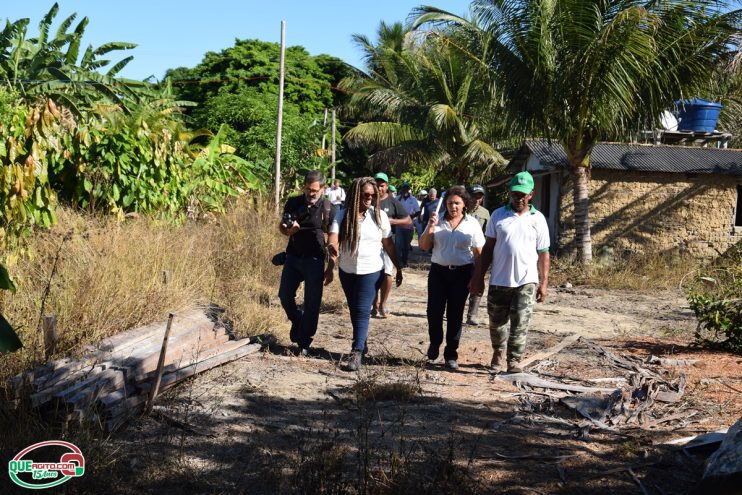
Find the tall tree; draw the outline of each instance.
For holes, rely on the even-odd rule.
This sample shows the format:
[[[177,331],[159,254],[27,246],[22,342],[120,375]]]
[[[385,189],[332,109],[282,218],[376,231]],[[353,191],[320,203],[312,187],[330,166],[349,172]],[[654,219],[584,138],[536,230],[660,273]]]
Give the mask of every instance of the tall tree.
[[[344,135],[349,146],[362,146],[374,152],[368,162],[375,168],[391,169],[398,173],[410,167],[431,168],[449,180],[462,183],[487,175],[505,162],[488,139],[488,125],[494,120],[490,113],[492,98],[488,75],[477,68],[470,58],[452,44],[453,36],[433,34],[418,38],[399,23],[388,25],[382,22],[378,30],[378,43],[374,44],[364,36],[356,35],[353,40],[363,50],[368,72],[345,82],[353,94],[349,106],[356,118],[363,121]]]
[[[236,94],[247,88],[256,88],[261,93],[278,96],[279,62],[279,43],[254,40],[236,40],[235,45],[218,52],[209,52],[205,54],[202,61],[193,68],[178,68],[167,71],[166,78],[171,80],[182,98],[200,104],[217,95],[226,93]],[[324,108],[332,106],[332,94],[330,88],[331,76],[322,71],[314,58],[301,46],[287,47],[286,55],[285,101],[299,106],[301,112],[321,112]]]
[[[576,246],[581,261],[586,265],[591,261],[592,251],[588,210],[588,184],[591,152],[599,139],[625,138],[635,133],[640,125],[657,124],[661,110],[672,107],[673,100],[710,94],[713,69],[738,51],[740,11],[729,11],[726,1],[706,0],[474,0],[471,5],[472,21],[432,7],[419,8],[414,26],[418,27],[432,23],[463,30],[472,42],[464,50],[478,63],[488,68],[503,101],[511,133],[525,137],[543,136],[559,140],[568,156],[573,183]]]
[[[173,85],[180,98],[198,103],[197,107],[188,112],[196,126],[218,130],[223,123],[229,126],[225,132],[226,140],[235,146],[238,155],[255,163],[269,165],[274,159],[279,70],[279,44],[254,40],[235,40],[235,45],[220,51],[206,53],[201,63],[192,68],[179,68],[167,71],[166,77]],[[293,46],[286,49],[286,72],[284,102],[282,174],[287,181],[304,170],[325,166],[327,161],[316,153],[322,142],[322,118],[325,108],[332,107],[337,96],[332,93],[333,82],[343,74],[343,62],[327,55],[312,57],[302,46]]]

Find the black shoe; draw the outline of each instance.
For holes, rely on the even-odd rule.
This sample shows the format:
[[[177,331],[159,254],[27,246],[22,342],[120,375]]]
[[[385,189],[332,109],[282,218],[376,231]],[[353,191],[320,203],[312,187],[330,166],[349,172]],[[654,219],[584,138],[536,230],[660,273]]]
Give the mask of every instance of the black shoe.
[[[362,353],[358,351],[352,351],[347,364],[347,371],[357,371],[361,368],[362,360]]]
[[[308,357],[310,356],[310,352],[309,348],[305,347],[300,347],[297,355],[300,357]]]
[[[437,359],[439,355],[439,351],[438,348],[433,348],[433,346],[429,345],[427,352],[427,357],[429,361],[433,361]]]
[[[446,360],[445,365],[446,368],[452,370],[459,370],[459,366],[456,359],[450,359],[450,360]]]

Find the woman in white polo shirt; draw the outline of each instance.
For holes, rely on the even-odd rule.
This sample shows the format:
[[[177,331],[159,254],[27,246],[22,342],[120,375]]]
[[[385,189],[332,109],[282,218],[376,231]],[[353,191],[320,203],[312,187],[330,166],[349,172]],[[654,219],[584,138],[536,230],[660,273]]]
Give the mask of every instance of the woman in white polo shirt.
[[[338,254],[339,278],[348,303],[353,331],[353,340],[350,358],[347,365],[348,370],[356,372],[360,367],[367,340],[371,305],[384,275],[382,252],[386,251],[396,268],[396,285],[400,286],[403,276],[397,258],[391,234],[391,225],[385,212],[379,208],[379,191],[374,178],[370,177],[354,179],[347,197],[345,209],[338,213],[330,228],[329,243],[332,247],[329,252]]]
[[[485,242],[484,236],[478,221],[466,212],[473,206],[472,198],[463,186],[453,186],[444,194],[445,210],[443,214],[433,213],[419,242],[419,247],[424,250],[432,249],[431,267],[428,278],[428,290],[427,313],[430,343],[427,353],[428,359],[432,361],[438,358],[440,345],[443,341],[443,317],[445,312],[447,318],[446,341],[444,352],[445,366],[450,369],[458,369],[458,355],[457,351],[461,335],[464,308],[469,293],[468,288],[473,271],[474,263],[481,253],[481,249]]]

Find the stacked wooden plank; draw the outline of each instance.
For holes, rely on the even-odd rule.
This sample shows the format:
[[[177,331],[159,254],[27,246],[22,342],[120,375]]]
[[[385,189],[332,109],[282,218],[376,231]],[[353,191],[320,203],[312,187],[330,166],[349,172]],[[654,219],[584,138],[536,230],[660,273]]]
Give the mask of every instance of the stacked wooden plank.
[[[142,411],[157,373],[157,365],[163,345],[166,323],[161,322],[123,332],[105,340],[79,360],[62,359],[15,377],[12,382],[15,390],[28,390],[31,405],[45,411],[63,412],[69,420],[93,420],[108,430],[114,429],[136,414]],[[233,340],[223,327],[219,326],[202,310],[193,310],[176,315],[173,319],[158,393],[196,374],[255,352],[260,348],[260,344],[250,344],[249,339]]]

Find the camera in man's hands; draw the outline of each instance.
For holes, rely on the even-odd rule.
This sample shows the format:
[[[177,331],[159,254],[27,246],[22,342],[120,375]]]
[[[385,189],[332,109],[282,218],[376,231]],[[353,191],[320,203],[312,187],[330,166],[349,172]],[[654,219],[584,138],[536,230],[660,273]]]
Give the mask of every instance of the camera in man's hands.
[[[285,212],[283,215],[281,223],[286,227],[289,228],[294,224],[295,218],[290,212]]]
[[[292,227],[294,222],[300,223],[309,216],[309,209],[305,206],[304,206],[293,212],[286,212],[283,214],[281,223],[288,228]]]
[[[293,212],[284,212],[280,223],[288,229],[294,226],[294,222],[300,223],[309,216],[309,209],[305,206]],[[271,263],[276,266],[280,266],[286,263],[286,252],[280,252],[271,258]]]

